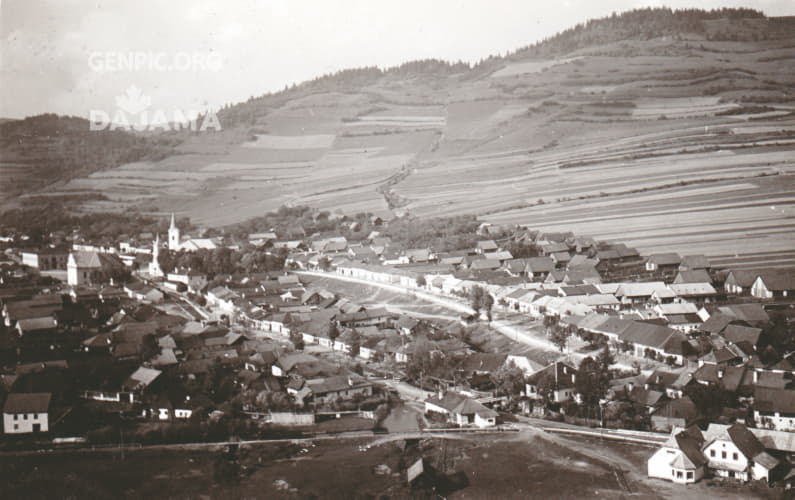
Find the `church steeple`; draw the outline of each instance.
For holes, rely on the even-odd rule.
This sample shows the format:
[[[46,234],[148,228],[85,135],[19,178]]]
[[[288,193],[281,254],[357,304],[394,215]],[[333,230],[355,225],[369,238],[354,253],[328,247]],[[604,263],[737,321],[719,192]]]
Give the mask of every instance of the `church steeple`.
[[[180,231],[176,224],[175,219],[174,213],[172,213],[171,222],[170,226],[168,230],[168,248],[173,251],[177,251],[179,249],[180,241]]]

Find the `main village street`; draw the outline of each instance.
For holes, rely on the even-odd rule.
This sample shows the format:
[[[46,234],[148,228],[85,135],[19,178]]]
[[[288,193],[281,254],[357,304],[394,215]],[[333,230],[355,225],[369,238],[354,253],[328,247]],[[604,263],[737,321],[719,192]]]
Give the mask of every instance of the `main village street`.
[[[425,291],[407,288],[397,285],[364,280],[329,272],[309,271],[296,271],[296,274],[357,284],[370,287],[374,287],[409,296],[426,301],[462,315],[471,315],[475,313],[474,309],[459,299],[443,296]],[[539,331],[534,334],[529,331],[522,331],[509,323],[509,315],[495,307],[492,314],[494,318],[489,323],[489,327],[512,341],[549,352],[559,354],[563,358],[567,357],[579,362],[589,354],[574,352],[561,354],[556,346]],[[449,319],[447,315],[429,314],[410,312],[410,314],[420,317],[427,317]],[[617,360],[613,367],[624,370],[633,370],[632,366]],[[387,309],[392,309],[398,312],[406,312],[401,306],[386,305]]]

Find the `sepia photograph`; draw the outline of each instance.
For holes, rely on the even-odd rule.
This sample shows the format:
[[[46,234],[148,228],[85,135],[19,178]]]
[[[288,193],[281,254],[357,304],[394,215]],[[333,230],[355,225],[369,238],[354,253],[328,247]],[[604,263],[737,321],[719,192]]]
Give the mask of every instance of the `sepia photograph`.
[[[0,0],[0,500],[252,499],[485,499],[795,499],[795,0]]]

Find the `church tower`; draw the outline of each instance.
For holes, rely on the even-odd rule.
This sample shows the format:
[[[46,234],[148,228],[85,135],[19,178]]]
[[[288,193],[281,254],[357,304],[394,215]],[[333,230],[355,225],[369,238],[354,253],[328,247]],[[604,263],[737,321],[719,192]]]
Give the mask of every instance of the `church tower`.
[[[180,241],[180,231],[175,222],[175,217],[172,212],[171,224],[168,230],[168,246],[169,250],[175,251],[179,251]]]

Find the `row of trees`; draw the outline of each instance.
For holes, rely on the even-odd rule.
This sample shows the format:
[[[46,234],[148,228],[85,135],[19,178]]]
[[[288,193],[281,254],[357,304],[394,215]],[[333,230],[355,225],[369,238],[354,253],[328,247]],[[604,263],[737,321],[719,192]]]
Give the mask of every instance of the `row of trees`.
[[[276,249],[272,251],[265,251],[252,246],[248,246],[238,251],[227,248],[207,249],[201,249],[194,252],[181,251],[177,252],[169,251],[161,251],[158,261],[164,272],[168,273],[180,267],[189,269],[210,276],[240,272],[251,273],[283,270],[288,251],[284,249]]]

